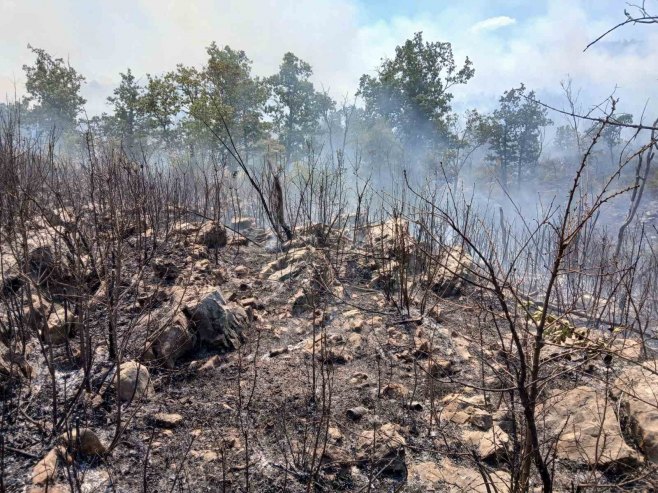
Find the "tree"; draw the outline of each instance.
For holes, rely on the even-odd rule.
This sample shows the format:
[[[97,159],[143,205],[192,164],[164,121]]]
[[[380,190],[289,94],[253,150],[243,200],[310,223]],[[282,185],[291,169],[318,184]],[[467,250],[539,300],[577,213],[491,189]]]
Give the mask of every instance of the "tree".
[[[604,125],[600,123],[596,123],[587,131],[587,135],[590,136],[596,135],[601,127],[603,126],[600,139],[603,145],[607,148],[609,155],[611,165],[614,165],[615,157],[614,151],[623,141],[621,135],[623,128],[621,125],[633,124],[633,115],[626,113],[622,113],[620,114],[613,114],[610,118],[610,122],[622,124],[620,125]]]
[[[445,137],[448,132],[447,117],[451,110],[450,102],[454,98],[449,89],[456,85],[466,83],[474,76],[474,67],[467,56],[461,69],[457,67],[450,42],[423,42],[422,32],[417,32],[412,39],[407,40],[402,46],[396,47],[395,58],[383,60],[375,77],[367,75],[361,76],[358,94],[364,98],[367,113],[385,118],[402,138],[405,146],[415,146],[433,142],[439,137]]]
[[[206,136],[212,141],[215,134],[228,139],[228,131],[247,161],[254,145],[265,136],[267,126],[262,118],[265,104],[268,96],[266,87],[263,81],[251,75],[251,61],[243,51],[234,50],[228,46],[220,49],[213,43],[207,48],[208,60],[206,66],[201,70],[178,66],[177,79],[189,117],[185,123],[195,133]]]
[[[335,104],[327,95],[316,92],[313,83],[309,80],[313,72],[310,65],[288,51],[284,57],[278,73],[268,78],[267,81],[272,93],[271,103],[267,106],[266,110],[272,117],[275,129],[286,150],[286,162],[290,162],[291,158],[300,154],[304,149],[305,142],[318,132],[320,116]]]
[[[144,109],[142,105],[143,88],[137,82],[130,69],[127,69],[126,73],[120,73],[121,81],[118,87],[114,89],[113,95],[107,98],[108,102],[113,105],[114,110],[112,118],[110,120],[111,132],[123,139],[128,149],[133,149],[137,139],[140,135],[144,122]]]
[[[31,120],[47,129],[57,128],[67,131],[74,129],[77,123],[76,119],[82,110],[86,101],[79,93],[85,78],[61,58],[54,58],[44,50],[27,45],[36,56],[34,65],[24,65],[23,69],[26,76],[26,88],[28,95],[24,101],[31,106]]]
[[[140,109],[144,112],[146,124],[150,130],[157,131],[168,146],[173,142],[175,136],[172,131],[175,125],[177,116],[181,110],[182,105],[180,96],[176,82],[176,77],[174,73],[168,73],[162,76],[152,76],[147,74],[147,83],[145,91],[143,95],[140,99]]]
[[[521,84],[519,88],[515,88],[505,92],[499,100],[499,106],[488,119],[486,131],[491,152],[488,159],[497,163],[501,185],[506,189],[509,184],[510,174],[515,174],[519,186],[526,175],[534,174],[542,149],[542,129],[553,123],[547,116],[547,110],[536,101],[534,91],[526,92],[525,84]]]

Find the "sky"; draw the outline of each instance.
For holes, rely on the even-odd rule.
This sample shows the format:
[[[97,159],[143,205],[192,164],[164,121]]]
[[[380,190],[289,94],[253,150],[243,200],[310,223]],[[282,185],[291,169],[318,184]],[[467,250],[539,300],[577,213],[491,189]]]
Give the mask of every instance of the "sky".
[[[374,74],[382,58],[393,56],[395,47],[422,30],[427,41],[451,41],[458,63],[468,56],[474,63],[476,75],[467,85],[454,88],[454,108],[459,111],[474,107],[486,111],[492,110],[503,91],[524,83],[543,100],[559,106],[565,106],[560,83],[570,78],[584,110],[596,105],[613,93],[620,98],[619,109],[639,116],[644,111],[646,120],[658,117],[658,26],[626,26],[583,53],[586,44],[623,18],[624,0],[221,0],[0,0],[0,94],[6,99],[24,93],[23,65],[34,60],[27,43],[66,60],[88,79],[83,89],[89,116],[110,110],[106,100],[119,80],[119,74],[129,68],[140,78],[174,69],[177,63],[200,66],[205,61],[205,49],[212,41],[245,51],[253,61],[253,73],[264,76],[275,73],[284,53],[290,50],[313,66],[316,87],[328,90],[335,99],[352,98],[362,73]],[[654,4],[658,12],[658,0],[647,0],[648,5]]]

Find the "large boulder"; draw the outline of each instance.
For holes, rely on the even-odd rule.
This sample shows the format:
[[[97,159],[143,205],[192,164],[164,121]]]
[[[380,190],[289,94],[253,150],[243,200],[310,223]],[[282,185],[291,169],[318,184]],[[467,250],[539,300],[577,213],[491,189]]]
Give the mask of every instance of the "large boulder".
[[[218,289],[211,289],[201,295],[199,301],[186,304],[184,308],[185,313],[189,318],[193,329],[196,333],[200,343],[216,349],[238,349],[244,340],[243,331],[249,326],[249,318],[243,307],[235,303],[226,303]]]
[[[58,462],[58,457],[62,452],[56,447],[48,452],[32,469],[31,479],[32,485],[39,486],[45,485],[53,481],[57,474]]]
[[[408,482],[412,484],[417,483],[425,489],[422,491],[444,491],[452,493],[472,492],[476,493],[505,492],[510,491],[511,481],[509,473],[496,470],[487,470],[486,483],[481,472],[475,467],[471,468],[458,464],[445,457],[440,463],[426,462],[416,464],[411,467]]]
[[[462,291],[464,284],[473,278],[473,271],[474,265],[472,257],[460,247],[453,247],[447,249],[440,258],[439,265],[435,273],[433,291],[443,297],[451,297],[458,296]]]
[[[658,360],[645,362],[642,366],[630,367],[621,372],[615,383],[615,388],[614,392],[619,398],[622,410],[628,418],[631,432],[650,462],[658,464]]]
[[[386,423],[377,429],[362,432],[358,438],[357,443],[357,460],[360,465],[366,467],[372,467],[385,474],[401,474],[406,470],[405,459],[405,452],[406,440],[399,433],[399,427],[391,423]]]
[[[225,227],[215,222],[208,222],[203,225],[199,231],[199,242],[209,248],[221,248],[226,246],[228,240],[227,231]]]
[[[606,394],[590,387],[581,386],[568,391],[554,390],[539,409],[539,422],[543,423],[550,434],[559,434],[557,445],[557,456],[563,459],[591,466],[636,465],[641,461],[639,454],[626,443],[621,432],[613,404]]]
[[[120,365],[118,374],[114,378],[114,385],[118,387],[119,400],[129,402],[134,399],[139,400],[143,397],[148,395],[151,385],[149,372],[146,366],[135,361],[127,361]]]
[[[499,426],[495,425],[485,432],[479,429],[465,430],[462,435],[462,438],[467,445],[475,451],[480,458],[486,460],[502,456],[506,452],[509,441],[509,437],[506,432],[502,430]]]
[[[168,368],[174,368],[178,360],[193,350],[197,340],[197,336],[189,327],[190,323],[184,314],[179,311],[174,314],[167,314],[162,317],[160,326],[150,338],[152,342],[149,349],[145,355],[145,359],[153,361],[163,365]]]
[[[469,424],[482,430],[487,430],[491,428],[493,424],[493,418],[486,405],[484,398],[481,394],[474,394],[472,395],[456,393],[445,396],[442,400],[443,409],[441,415],[444,420],[460,425]]]
[[[49,245],[37,247],[31,250],[27,257],[27,263],[28,273],[35,283],[46,288],[50,293],[51,296],[56,297],[64,295],[75,282],[67,265],[63,256],[56,252]]]
[[[271,281],[281,282],[299,277],[306,269],[307,265],[313,261],[315,249],[311,247],[304,247],[302,248],[292,249],[285,253],[275,260],[269,263],[261,270],[260,277]]]

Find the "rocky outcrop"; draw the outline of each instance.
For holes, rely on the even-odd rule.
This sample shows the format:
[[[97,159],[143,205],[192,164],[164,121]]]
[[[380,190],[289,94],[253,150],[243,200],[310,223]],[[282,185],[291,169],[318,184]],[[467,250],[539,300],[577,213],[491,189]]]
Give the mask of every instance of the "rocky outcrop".
[[[225,227],[215,222],[208,222],[201,227],[199,231],[199,242],[203,245],[209,248],[221,248],[226,246],[228,240],[227,231]]]
[[[367,467],[371,466],[377,470],[385,474],[399,474],[404,472],[406,467],[405,462],[405,450],[406,442],[403,436],[399,434],[399,427],[391,423],[386,423],[377,429],[365,431],[360,434],[357,441],[357,459],[360,465]]]
[[[165,281],[174,281],[178,277],[179,273],[179,269],[175,262],[165,259],[156,259],[153,264],[153,270],[155,275],[159,278]]]
[[[457,247],[453,247],[446,250],[442,256],[437,270],[435,276],[435,281],[432,288],[434,292],[443,297],[453,297],[460,294],[465,283],[473,277],[473,268],[474,266],[472,257],[461,248]]]
[[[604,392],[599,392],[590,387],[581,386],[568,391],[554,390],[539,410],[539,419],[551,434],[559,434],[557,445],[557,454],[560,458],[577,463],[603,467],[625,464],[632,465],[641,461],[640,455],[625,442],[611,401]]]
[[[636,366],[627,368],[620,374],[615,383],[615,388],[613,392],[619,399],[623,413],[628,417],[631,433],[650,462],[658,465],[658,360],[645,362],[642,366]]]
[[[127,402],[134,400],[138,400],[148,395],[151,386],[149,370],[145,366],[135,361],[127,361],[120,365],[118,374],[114,378],[114,385],[118,387],[119,400]]]
[[[442,399],[442,403],[444,407],[442,413],[442,418],[459,425],[469,424],[483,430],[487,430],[491,428],[493,424],[493,417],[486,409],[486,405],[484,398],[481,394],[472,395],[458,394],[449,394]]]
[[[43,486],[53,481],[57,474],[58,462],[58,458],[61,452],[57,447],[52,449],[33,467],[31,475],[31,481],[34,486]]]
[[[408,481],[419,485],[424,488],[423,491],[444,491],[452,493],[472,492],[476,493],[505,492],[510,491],[511,481],[509,473],[496,470],[487,470],[485,475],[476,469],[462,466],[445,457],[441,462],[423,462],[413,465],[410,469]]]
[[[162,320],[162,326],[151,336],[152,342],[143,359],[149,361],[154,361],[168,368],[174,368],[178,360],[193,350],[197,339],[196,335],[189,329],[189,321],[182,313],[178,312],[173,315],[169,314],[164,316]]]
[[[191,325],[197,336],[200,343],[216,349],[238,349],[244,340],[243,331],[249,326],[249,318],[243,307],[235,303],[227,304],[218,289],[211,289],[201,296],[198,302],[188,304],[184,307],[184,311],[191,321]]]
[[[479,430],[467,430],[463,432],[462,437],[463,441],[472,449],[476,452],[479,458],[486,460],[496,458],[503,455],[506,451],[507,446],[510,440],[508,434],[495,424],[489,429],[485,431]]]

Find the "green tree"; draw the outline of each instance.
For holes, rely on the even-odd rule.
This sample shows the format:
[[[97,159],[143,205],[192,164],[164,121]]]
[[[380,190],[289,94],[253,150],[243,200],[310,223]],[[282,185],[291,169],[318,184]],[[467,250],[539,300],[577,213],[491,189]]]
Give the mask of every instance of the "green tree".
[[[284,55],[278,74],[269,77],[267,81],[272,93],[271,103],[267,106],[266,110],[272,117],[275,129],[286,150],[286,162],[303,152],[306,141],[314,137],[318,131],[320,118],[329,109],[334,107],[334,102],[325,94],[321,94],[315,90],[313,83],[309,80],[313,72],[310,65],[293,54],[289,52]]]
[[[207,48],[208,60],[202,70],[178,66],[177,79],[189,118],[185,123],[190,133],[212,140],[216,136],[226,139],[230,136],[243,155],[243,159],[248,160],[253,147],[265,136],[267,127],[262,117],[268,94],[266,85],[263,81],[251,75],[252,62],[243,51],[234,50],[227,46],[220,50],[214,42]]]
[[[152,76],[147,73],[147,82],[145,90],[143,94],[140,98],[140,110],[144,115],[147,128],[152,131],[168,145],[172,145],[176,137],[174,130],[176,126],[176,119],[180,112],[182,107],[181,95],[180,95],[175,73],[168,73],[161,76]]]
[[[80,94],[81,85],[86,79],[61,58],[54,58],[44,50],[27,45],[29,49],[37,56],[33,65],[24,65],[23,69],[26,76],[26,89],[28,94],[25,98],[25,102],[30,105],[30,117],[33,122],[47,129],[55,127],[64,131],[69,131],[75,128],[78,116],[81,112],[86,101]]]
[[[525,177],[534,175],[542,149],[542,129],[553,123],[547,116],[547,110],[536,101],[534,91],[526,92],[525,84],[521,84],[519,88],[515,88],[505,92],[499,100],[499,106],[487,120],[486,131],[491,153],[489,159],[496,162],[498,168],[501,185],[507,189],[511,178],[515,176],[519,186]]]
[[[606,125],[601,132],[601,142],[606,148],[608,152],[611,166],[615,160],[615,150],[623,141],[621,134],[624,127],[619,125]],[[610,121],[626,125],[633,123],[633,115],[626,113],[622,113],[618,114],[614,114],[610,116]],[[602,124],[600,123],[595,123],[587,132],[587,136],[595,136]]]
[[[113,106],[113,114],[109,121],[110,127],[109,131],[122,139],[128,149],[133,149],[137,141],[142,135],[145,115],[142,100],[144,90],[138,83],[129,68],[125,73],[120,73],[121,81],[118,87],[114,89],[113,95],[107,98],[108,102]]]
[[[447,42],[427,42],[423,40],[422,32],[418,32],[401,46],[396,47],[394,59],[384,59],[375,76],[363,75],[360,80],[358,95],[363,97],[367,113],[372,116],[379,116],[388,121],[402,139],[406,147],[432,143],[447,135],[449,122],[447,118],[451,110],[451,102],[453,96],[450,90],[455,85],[467,83],[474,75],[474,69],[468,56],[461,67],[456,66],[451,44]]]

